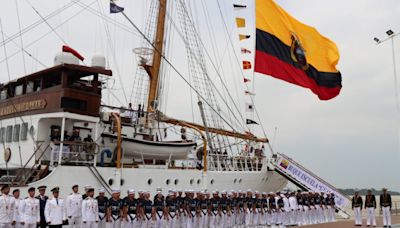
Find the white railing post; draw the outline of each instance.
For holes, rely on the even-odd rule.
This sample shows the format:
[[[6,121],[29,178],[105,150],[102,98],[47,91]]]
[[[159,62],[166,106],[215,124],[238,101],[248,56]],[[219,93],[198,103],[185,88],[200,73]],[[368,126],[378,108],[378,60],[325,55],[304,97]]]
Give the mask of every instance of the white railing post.
[[[61,131],[61,137],[60,141],[61,141],[59,149],[60,150],[59,152],[58,165],[61,166],[62,157],[63,149],[63,144],[64,138],[65,134],[64,136],[65,126],[65,117],[62,118]]]

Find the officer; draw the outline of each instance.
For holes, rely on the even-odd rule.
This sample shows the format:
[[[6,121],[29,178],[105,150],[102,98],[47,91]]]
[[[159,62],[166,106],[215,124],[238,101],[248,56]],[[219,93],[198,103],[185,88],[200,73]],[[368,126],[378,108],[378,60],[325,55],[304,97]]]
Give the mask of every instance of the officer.
[[[79,188],[78,185],[73,185],[72,188],[73,193],[67,197],[66,202],[66,207],[68,219],[68,223],[70,228],[77,228],[81,226],[82,218],[82,195],[78,193]],[[88,195],[88,190],[92,188],[86,188],[86,195],[85,199]]]
[[[18,189],[14,189],[12,193],[14,198],[15,204],[15,218],[16,222],[14,226],[14,228],[21,228],[23,227],[22,220],[20,213],[21,200],[20,197],[20,190]]]
[[[109,228],[120,228],[121,226],[121,217],[122,215],[123,203],[120,197],[120,190],[116,189],[115,188],[112,192],[112,197],[108,200],[106,214],[106,226]]]
[[[63,223],[66,223],[67,219],[66,214],[66,210],[64,202],[64,200],[59,198],[59,187],[54,187],[51,191],[53,195],[52,199],[47,200],[45,208],[45,215],[46,221],[50,228],[51,227],[62,227]]]
[[[161,227],[159,228],[165,227],[167,223],[166,224],[165,208],[165,204],[164,197],[161,190],[160,188],[157,192],[156,196],[154,197],[153,206],[155,210],[156,216],[155,215],[156,223],[154,227]]]
[[[123,205],[124,219],[122,227],[128,228],[139,227],[141,226],[141,221],[138,216],[138,199],[135,199],[135,190],[131,189],[128,190],[128,195],[124,200]]]
[[[283,226],[287,226],[291,225],[291,209],[289,199],[289,192],[284,192],[286,193],[282,194],[282,198],[284,205],[284,210],[283,214],[282,223],[285,225]]]
[[[382,193],[380,196],[380,207],[383,214],[383,221],[384,227],[391,227],[391,214],[392,202],[391,195],[388,193],[386,188],[384,188],[382,189]]]
[[[92,188],[91,187],[90,185],[85,185],[84,188],[85,193],[82,195],[82,200],[83,200],[88,196],[87,193],[88,189]]]
[[[375,208],[376,210],[376,199],[371,190],[368,190],[367,194],[365,197],[365,208],[367,212],[367,226],[373,225],[371,226],[376,227]]]
[[[89,188],[87,192],[87,197],[82,203],[82,212],[81,210],[82,218],[82,227],[85,228],[97,228],[98,226],[99,221],[98,204],[97,200],[93,198],[94,194],[94,188]]]
[[[166,227],[171,228],[179,227],[178,222],[177,215],[178,217],[178,204],[176,192],[172,190],[172,191],[169,192],[168,197],[166,197],[166,214],[168,223],[166,226]]]
[[[35,188],[31,186],[28,190],[28,197],[25,199],[21,200],[20,211],[21,220],[21,224],[25,227],[32,228],[36,228],[36,225],[40,223],[40,205],[39,200],[34,197],[35,195]]]
[[[40,186],[37,188],[40,194],[36,197],[39,201],[40,209],[40,225],[39,223],[40,228],[44,228],[47,227],[47,224],[44,212],[45,210],[45,208],[48,198],[45,194],[46,188],[48,187],[44,186]]]
[[[355,194],[352,199],[352,208],[354,212],[355,220],[355,226],[362,226],[362,222],[361,213],[363,205],[363,201],[357,190],[355,193]]]
[[[98,227],[101,228],[105,228],[106,224],[106,211],[108,200],[108,199],[105,195],[105,190],[102,186],[99,190],[99,194],[96,198],[98,206],[98,210],[99,220]]]
[[[3,185],[0,190],[1,190],[0,201],[0,227],[5,228],[11,228],[16,222],[15,200],[14,197],[13,197],[9,195],[10,189],[11,188],[7,185]]]

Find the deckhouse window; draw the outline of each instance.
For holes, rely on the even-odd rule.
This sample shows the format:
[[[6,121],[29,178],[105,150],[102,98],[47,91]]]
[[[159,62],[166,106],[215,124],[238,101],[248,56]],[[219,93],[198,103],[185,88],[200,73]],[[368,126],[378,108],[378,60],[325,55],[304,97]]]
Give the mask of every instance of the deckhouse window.
[[[1,127],[0,132],[0,142],[3,143],[5,142],[5,138],[6,134],[5,127]]]
[[[17,125],[14,125],[13,137],[13,141],[16,142],[20,141],[19,140],[20,132],[20,124],[15,124]]]
[[[23,93],[23,85],[19,85],[15,87],[15,96],[22,95]]]
[[[34,82],[32,81],[28,81],[26,85],[26,93],[30,93],[34,91]]]
[[[13,126],[9,125],[11,126],[7,126],[6,135],[6,142],[12,142],[12,136],[13,136],[12,134],[13,130]]]
[[[21,133],[21,140],[23,141],[27,140],[28,128],[28,122],[27,124],[26,122],[22,124]]]
[[[2,100],[7,99],[7,89],[5,89],[1,91],[0,94],[0,99]]]

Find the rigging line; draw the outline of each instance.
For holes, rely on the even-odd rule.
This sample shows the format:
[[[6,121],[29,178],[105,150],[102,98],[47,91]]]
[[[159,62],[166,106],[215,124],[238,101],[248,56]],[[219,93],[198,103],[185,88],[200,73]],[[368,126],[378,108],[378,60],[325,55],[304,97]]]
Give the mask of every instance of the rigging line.
[[[234,129],[229,122],[228,122],[222,117],[218,111],[213,108],[215,107],[210,106],[209,102],[202,96],[179,71],[162,53],[160,49],[159,51],[155,46],[145,35],[136,25],[128,16],[123,12],[121,12],[122,14],[143,37],[154,49],[154,50],[158,52],[164,60],[165,61],[170,65],[173,70],[181,77],[184,82],[196,92],[198,96],[200,96],[207,105],[209,105],[212,110],[233,130],[235,130]]]
[[[65,5],[58,9],[57,9],[45,17],[47,20],[55,16],[72,6],[76,3],[75,1],[71,1],[70,3]],[[29,31],[39,25],[43,23],[43,21],[44,20],[40,19],[39,20],[30,25],[22,30],[21,35]],[[18,32],[14,34],[8,39],[3,42],[0,43],[0,46],[7,44],[7,43],[16,38],[20,35],[20,33]]]
[[[18,20],[19,36],[20,37],[21,49],[23,49],[23,40],[21,32],[21,23],[19,11],[18,0],[15,0],[17,16]],[[24,54],[22,54],[23,65],[24,67],[24,71],[25,75],[27,73],[26,69],[26,65],[25,58]]]
[[[127,105],[128,101],[125,89],[123,84],[119,67],[115,53],[115,49],[113,45],[112,46],[112,41],[111,36],[108,25],[103,20],[104,24],[103,22],[105,28],[108,41],[109,48],[111,49],[112,55],[117,72],[117,74],[120,84],[125,100],[125,101]],[[100,11],[104,15],[103,9],[101,1],[97,1],[98,6]]]
[[[49,27],[56,35],[62,42],[62,43],[67,44],[67,43],[62,37],[50,24],[38,11],[30,2],[29,0],[25,0],[31,7],[35,12]]]
[[[121,23],[114,19],[102,14],[102,13],[95,9],[81,2],[77,2],[77,5],[81,7],[86,9],[87,11],[100,18],[106,21],[111,24],[116,26],[125,31],[137,36],[141,36],[138,33],[134,31],[129,28],[125,24]]]
[[[223,82],[223,81],[221,78],[221,76],[218,71],[216,66],[215,65],[213,61],[211,61],[211,64],[216,72],[217,74],[217,75],[221,81],[224,88],[227,92],[234,105],[235,108],[244,123],[245,120],[233,98],[229,91],[229,90]],[[204,43],[202,42],[201,38],[199,38],[200,43],[204,50],[207,56],[210,60],[213,60],[212,59],[209,53],[205,47]],[[195,31],[197,36],[200,37],[196,29],[194,28]],[[189,14],[188,16],[187,11],[186,9],[186,13],[190,20]],[[215,87],[214,83],[210,83],[214,86]],[[219,93],[218,89],[216,87],[217,92]],[[235,119],[237,119],[236,117]],[[179,35],[179,32],[178,33]]]
[[[219,0],[217,0],[217,3],[220,15],[222,19],[225,29],[225,30],[228,34],[228,29],[227,25],[223,16],[222,10],[220,5]],[[261,128],[265,137],[267,137],[265,129],[261,121],[258,111],[254,105],[254,110],[260,123]],[[235,51],[232,52],[234,53],[238,66],[240,66],[240,62],[238,57]],[[235,48],[234,48],[232,39],[229,35],[229,41],[233,50],[235,50]],[[242,77],[245,78],[244,74],[242,70],[240,70]],[[250,98],[253,104],[254,104],[254,99],[253,99],[251,95]],[[273,151],[271,145],[268,143],[270,149]],[[245,83],[245,85],[248,91],[249,89],[249,88]]]
[[[65,20],[65,21],[56,26],[55,29],[59,28],[60,27],[69,21],[77,16],[83,12],[84,12],[84,9],[81,9],[73,15]],[[48,32],[44,34],[35,40],[26,45],[25,44],[25,48],[29,47],[42,39],[48,35],[52,33],[52,31],[48,31]],[[9,56],[8,57],[10,58],[14,56],[20,52],[20,50],[15,52]],[[0,60],[0,64],[1,63],[7,60],[5,57],[4,59]],[[97,1],[95,0],[91,2],[90,5],[92,5]]]
[[[11,81],[10,72],[9,66],[7,52],[5,44],[3,47],[4,49],[4,53],[6,61],[6,66],[8,78],[9,81]],[[4,35],[2,21],[0,17],[0,28],[2,35],[2,39],[4,43]]]
[[[30,57],[41,65],[41,66],[46,68],[47,66],[34,56],[24,48],[22,47],[24,46],[20,46],[13,40],[11,40],[12,43],[22,51]],[[8,38],[8,37],[3,31],[2,34],[6,37],[4,38]],[[26,72],[25,73],[26,75]]]

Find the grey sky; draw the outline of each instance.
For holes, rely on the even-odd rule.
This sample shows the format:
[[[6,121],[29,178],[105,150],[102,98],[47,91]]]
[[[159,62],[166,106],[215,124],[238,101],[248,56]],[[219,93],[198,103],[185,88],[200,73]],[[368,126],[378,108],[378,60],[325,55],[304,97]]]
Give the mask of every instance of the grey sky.
[[[396,111],[390,42],[376,47],[372,39],[375,35],[383,39],[386,35],[385,31],[389,28],[400,32],[400,23],[398,19],[400,12],[400,4],[395,0],[351,0],[324,1],[316,0],[289,1],[279,0],[278,3],[296,18],[315,27],[323,34],[337,43],[341,54],[341,58],[338,67],[343,75],[343,89],[338,97],[330,101],[319,101],[317,97],[308,90],[262,75],[255,75],[256,103],[268,135],[272,140],[274,128],[278,128],[276,139],[274,143],[275,150],[287,154],[338,187],[387,187],[400,190],[397,168],[400,162],[398,133],[399,127],[399,115]],[[97,51],[105,53],[116,76],[113,93],[124,102],[121,84],[125,88],[128,99],[131,92],[136,62],[131,50],[140,45],[141,39],[136,35],[126,32],[115,26],[109,25],[111,44],[115,46],[119,72],[117,72],[115,62],[107,44],[109,40],[105,32],[103,21],[89,12],[85,11],[56,30],[59,35],[88,58],[86,63],[90,64],[90,56]],[[217,56],[221,57],[226,45],[227,40],[215,0],[189,1],[202,33],[210,27],[203,21],[206,13],[215,21],[213,24],[218,45]],[[169,85],[167,114],[182,118],[191,118],[189,90],[178,77],[171,74]],[[236,1],[249,5],[247,10],[233,12],[230,0],[220,0],[224,16],[239,54],[240,46],[251,47],[254,41],[250,40],[241,43],[237,41],[237,29],[231,30],[235,16],[247,17],[249,23],[247,33],[252,29],[253,3],[249,0]],[[61,49],[61,41],[55,34],[51,34],[26,49],[47,66],[51,66],[54,54]],[[246,99],[242,93],[244,89],[238,67],[231,69],[229,59],[235,59],[230,51],[222,61],[224,74],[234,77],[226,79],[234,97],[238,99],[242,110]],[[143,30],[148,7],[149,0],[121,0],[117,2],[126,8],[127,13]],[[13,0],[0,8],[0,16],[5,33],[8,37],[19,31],[15,5]],[[40,19],[31,8],[26,0],[18,0],[22,29]],[[65,0],[53,1],[47,0],[31,2],[43,16],[71,1]],[[50,30],[47,25],[43,24],[22,36],[25,46]],[[81,10],[81,6],[76,4],[47,22],[55,26]],[[14,78],[24,74],[21,55],[17,55],[8,61],[11,70],[10,77]],[[187,74],[185,55],[184,51],[178,49],[176,55],[171,58],[183,74]],[[27,73],[43,68],[36,62],[25,54]],[[84,4],[93,3],[92,7],[98,9],[100,4],[107,15],[107,0],[100,1],[82,0]],[[6,45],[9,55],[18,50],[19,37]],[[0,81],[8,81],[6,62],[0,62]],[[211,55],[213,51],[209,36],[201,34]],[[112,15],[111,18],[127,25],[126,21],[119,15]],[[400,54],[400,41],[396,39],[396,53]],[[4,59],[4,51],[1,45],[0,52],[0,59]],[[110,95],[110,99],[117,104],[116,99]],[[201,10],[202,6],[207,6],[206,11]],[[119,76],[123,79],[124,83],[120,83]],[[259,134],[261,129],[255,129]]]

